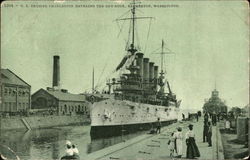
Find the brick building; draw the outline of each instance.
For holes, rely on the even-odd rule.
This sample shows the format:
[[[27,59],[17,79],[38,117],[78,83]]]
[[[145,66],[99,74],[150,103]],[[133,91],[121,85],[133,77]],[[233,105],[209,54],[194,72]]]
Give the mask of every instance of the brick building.
[[[47,88],[47,90],[44,89],[40,89],[31,96],[32,104],[32,110],[42,110],[46,111],[46,110],[54,113],[57,115],[67,115],[78,114],[89,115],[89,102],[86,101],[86,97],[85,95],[75,94],[69,93],[67,90],[63,89],[57,89]]]
[[[0,112],[3,113],[8,113],[13,114],[23,112],[25,112],[29,110],[31,105],[30,104],[31,100],[30,99],[30,94],[31,86],[26,82],[10,70],[8,69],[1,69],[1,92],[2,98],[1,100],[2,102],[0,106]]]

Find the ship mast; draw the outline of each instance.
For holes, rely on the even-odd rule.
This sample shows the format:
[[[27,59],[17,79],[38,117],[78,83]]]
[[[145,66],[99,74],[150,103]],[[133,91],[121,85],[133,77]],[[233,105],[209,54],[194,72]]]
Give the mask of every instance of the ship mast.
[[[132,11],[132,40],[131,49],[134,49],[134,37],[135,23],[135,0],[133,0],[133,4],[132,2],[133,7],[131,11]]]
[[[159,89],[160,96],[161,95],[165,94],[164,93],[164,89],[165,83],[163,82],[164,78],[163,65],[163,57],[164,59],[163,55],[165,54],[164,51],[164,42],[162,39],[161,54],[160,52],[161,56],[161,70],[159,80],[160,91]]]
[[[95,91],[94,86],[94,68],[93,66],[92,75],[92,94],[94,94],[94,89]]]
[[[165,86],[164,77],[165,79],[164,74],[165,74],[164,71],[163,67],[164,55],[167,54],[174,54],[171,52],[172,51],[167,48],[168,51],[166,53],[164,50],[165,46],[164,48],[164,40],[162,40],[161,48],[161,52],[155,54],[160,54],[161,56],[161,70],[159,74],[160,74],[159,79],[158,86],[159,84],[160,88],[159,92],[158,92],[160,96],[164,96],[164,88]],[[169,84],[168,83],[169,93],[172,94]]]
[[[138,19],[151,19],[154,17],[136,17],[136,5],[135,7],[136,3],[135,0],[133,0],[132,4],[131,2],[132,6],[131,13],[132,13],[132,17],[128,18],[120,18],[115,20],[117,21],[121,21],[128,20],[132,21],[132,27],[130,26],[132,29],[132,41],[130,45],[130,48],[127,50],[129,51],[133,54],[137,51],[135,47],[135,25],[136,25],[135,21]]]

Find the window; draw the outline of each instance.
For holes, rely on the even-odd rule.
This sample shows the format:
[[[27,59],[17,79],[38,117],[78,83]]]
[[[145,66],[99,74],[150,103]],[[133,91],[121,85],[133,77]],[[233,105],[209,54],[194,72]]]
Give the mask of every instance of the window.
[[[4,111],[7,111],[8,105],[7,101],[6,103],[5,101],[5,106]]]
[[[12,92],[12,96],[15,96],[16,92],[14,89]]]
[[[80,105],[78,105],[78,112],[80,112]]]
[[[4,95],[7,95],[8,91],[8,89],[6,87],[4,90]]]
[[[67,105],[65,103],[64,108],[65,112],[67,112]]]
[[[13,111],[17,111],[16,104],[14,101],[12,105],[13,107]]]
[[[22,107],[20,102],[19,105],[19,110],[22,110]]]
[[[12,106],[11,102],[9,102],[9,106],[8,111],[12,111]]]
[[[9,88],[9,95],[11,95],[12,90],[13,89]]]

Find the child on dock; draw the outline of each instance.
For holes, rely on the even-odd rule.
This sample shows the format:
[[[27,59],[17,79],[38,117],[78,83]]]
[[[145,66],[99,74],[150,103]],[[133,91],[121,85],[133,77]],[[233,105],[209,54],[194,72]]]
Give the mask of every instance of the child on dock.
[[[172,135],[171,136],[168,142],[168,147],[170,151],[170,158],[173,158],[174,156],[175,142],[174,132],[170,134]]]

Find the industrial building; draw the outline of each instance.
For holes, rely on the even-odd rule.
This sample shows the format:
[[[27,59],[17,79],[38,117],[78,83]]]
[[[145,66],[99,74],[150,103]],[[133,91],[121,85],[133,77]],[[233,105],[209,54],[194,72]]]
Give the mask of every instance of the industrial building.
[[[53,74],[52,87],[47,87],[47,89],[40,89],[31,96],[32,104],[32,111],[39,112],[45,112],[49,114],[62,115],[83,114],[88,116],[89,114],[89,102],[87,102],[86,97],[85,95],[79,94],[74,94],[70,93],[65,89],[61,89],[60,82],[60,57],[58,56],[54,56],[53,63]]]
[[[37,111],[41,110],[45,110],[49,111],[54,114],[59,115],[63,115],[82,114],[89,115],[89,111],[88,107],[89,103],[86,100],[86,99],[85,95],[75,94],[70,93],[66,90],[62,89],[63,90],[55,90],[52,88],[47,88],[47,90],[43,89],[40,89],[32,95],[31,100],[32,98],[32,109]]]
[[[30,95],[31,86],[26,82],[10,70],[8,69],[1,69],[1,92],[2,97],[1,101],[2,101],[0,108],[0,112],[3,113],[7,113],[11,114],[22,113],[27,112],[30,108],[31,104]]]

